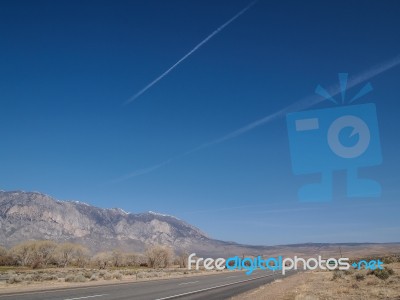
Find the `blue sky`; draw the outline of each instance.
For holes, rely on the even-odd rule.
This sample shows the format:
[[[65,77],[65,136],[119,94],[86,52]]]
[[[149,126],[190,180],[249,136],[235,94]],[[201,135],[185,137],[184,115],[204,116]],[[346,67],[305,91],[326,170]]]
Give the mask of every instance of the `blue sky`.
[[[249,4],[249,1],[3,1],[0,5],[0,90],[1,111],[0,189],[39,191],[64,200],[81,200],[100,207],[120,207],[130,212],[157,211],[177,216],[199,227],[215,238],[253,244],[278,244],[308,242],[380,242],[399,241],[400,177],[398,173],[400,145],[398,134],[400,127],[399,85],[400,67],[394,67],[371,79],[374,90],[359,102],[376,102],[380,133],[383,163],[379,166],[362,169],[360,173],[381,182],[383,195],[379,198],[348,199],[345,193],[345,171],[334,172],[334,199],[327,203],[302,203],[297,200],[297,190],[303,184],[319,180],[317,175],[294,176],[292,172],[285,117],[278,118],[237,137],[183,156],[187,151],[217,139],[313,94],[318,83],[326,87],[336,83],[339,71],[356,75],[400,55],[400,41],[398,37],[400,5],[397,1],[374,2],[336,1],[332,3],[287,1],[260,1],[216,35],[144,94],[128,105],[122,104],[174,64],[217,28]],[[177,158],[152,172],[120,180],[135,171],[153,167],[173,157]],[[362,84],[347,91],[350,96],[356,94]],[[326,100],[315,108],[333,107]]]

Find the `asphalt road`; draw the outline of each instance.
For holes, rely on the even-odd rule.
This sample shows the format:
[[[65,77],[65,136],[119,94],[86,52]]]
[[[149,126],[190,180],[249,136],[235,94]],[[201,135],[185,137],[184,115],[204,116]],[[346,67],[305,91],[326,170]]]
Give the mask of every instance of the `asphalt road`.
[[[198,299],[217,300],[226,299],[273,281],[274,279],[283,277],[278,273],[259,270],[248,276],[241,272],[226,272],[214,275],[196,276],[184,278],[170,279],[141,282],[110,284],[92,287],[84,287],[37,291],[33,292],[6,294],[0,294],[0,300],[73,300],[129,300],[135,299],[141,300],[192,299]]]

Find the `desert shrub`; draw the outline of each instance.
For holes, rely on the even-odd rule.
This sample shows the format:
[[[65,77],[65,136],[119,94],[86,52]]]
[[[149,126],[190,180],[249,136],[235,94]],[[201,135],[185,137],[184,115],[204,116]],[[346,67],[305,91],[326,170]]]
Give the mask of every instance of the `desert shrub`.
[[[370,270],[368,273],[368,275],[374,275],[378,278],[384,280],[388,279],[393,273],[393,270],[391,270],[391,273],[388,269],[384,268],[386,269],[380,269]]]
[[[127,276],[131,275],[135,275],[137,271],[135,270],[123,270],[121,271],[123,275]]]
[[[65,278],[65,282],[74,282],[74,280],[75,276],[72,274],[68,274]]]
[[[149,276],[148,277],[149,273],[147,272],[138,272],[137,277],[140,278],[148,278]]]
[[[154,275],[154,277],[163,277],[167,275],[167,273],[165,272],[156,272]]]
[[[120,280],[122,280],[122,276],[123,277],[121,273],[117,272],[114,272],[112,275],[113,278]]]
[[[106,272],[103,276],[104,280],[111,280],[113,277],[114,276],[110,273]]]
[[[82,274],[72,275],[74,274],[69,274],[65,277],[65,281],[68,282],[85,282],[86,280],[86,279]]]
[[[332,277],[332,280],[336,280],[344,277],[344,273],[342,271],[336,270],[335,270]]]
[[[99,279],[98,274],[94,274],[88,279],[91,281],[97,281]]]
[[[45,281],[49,281],[58,280],[58,276],[54,274],[43,274],[41,277],[42,280]]]
[[[32,274],[28,274],[24,276],[24,281],[25,281],[29,282],[34,281],[34,276]]]
[[[355,279],[358,281],[361,281],[365,279],[365,275],[360,273],[358,273],[355,275]]]
[[[39,273],[35,273],[38,275],[40,281],[42,281],[46,280],[46,279],[48,275],[47,273],[37,272]]]
[[[382,258],[382,262],[385,264],[388,264],[396,262],[396,258],[392,256],[388,256],[390,257],[386,257]]]
[[[11,276],[6,282],[10,284],[14,284],[19,283],[23,281],[23,277],[19,275],[13,275],[15,276]]]
[[[75,282],[85,282],[86,280],[86,278],[81,274],[79,274],[75,276],[74,281]]]
[[[83,276],[88,279],[92,277],[91,276],[93,275],[93,272],[90,270],[84,270],[83,272]]]
[[[25,276],[25,280],[28,281],[40,281],[42,280],[41,275],[40,273],[36,272],[28,274]]]
[[[388,267],[384,268],[388,271],[389,275],[394,275],[395,273],[393,269]]]
[[[354,272],[350,269],[346,270],[343,271],[344,275],[350,275]]]

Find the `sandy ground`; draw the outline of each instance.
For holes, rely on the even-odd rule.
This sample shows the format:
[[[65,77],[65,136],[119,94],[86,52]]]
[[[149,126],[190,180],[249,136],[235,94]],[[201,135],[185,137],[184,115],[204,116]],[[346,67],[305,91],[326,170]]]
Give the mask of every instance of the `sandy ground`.
[[[341,277],[333,277],[334,272],[324,271],[316,271],[299,273],[294,275],[261,287],[260,288],[232,298],[232,300],[265,300],[267,299],[280,300],[336,300],[342,299],[346,300],[391,299],[400,299],[400,263],[394,263],[385,266],[392,268],[394,272],[388,279],[383,280],[373,275],[368,275],[366,270],[341,273]],[[357,273],[365,276],[358,275],[358,280],[356,276]]]

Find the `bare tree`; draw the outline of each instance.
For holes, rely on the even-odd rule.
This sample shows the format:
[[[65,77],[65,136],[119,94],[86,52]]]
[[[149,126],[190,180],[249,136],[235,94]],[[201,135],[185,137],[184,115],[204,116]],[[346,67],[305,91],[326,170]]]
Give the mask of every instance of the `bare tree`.
[[[49,264],[54,257],[54,252],[57,246],[57,245],[54,241],[28,241],[17,245],[10,250],[11,255],[16,262],[20,265],[25,266],[31,266],[32,268],[45,267]]]
[[[125,256],[125,265],[128,266],[132,267],[135,266],[139,266],[140,262],[140,257],[135,253],[126,253]]]
[[[163,246],[152,246],[145,251],[145,255],[147,259],[148,265],[149,267],[154,268],[164,268],[169,266],[171,262],[172,256],[172,251],[170,248]]]
[[[33,244],[33,248],[35,260],[33,263],[32,267],[39,267],[44,266],[45,268],[54,257],[55,251],[57,247],[57,243],[56,243],[52,241],[45,240],[43,241],[37,241]]]
[[[112,260],[111,253],[107,252],[102,252],[100,253],[99,253],[94,256],[92,261],[93,261],[96,266],[100,269],[104,269],[108,266],[112,264]]]
[[[32,242],[30,241],[28,242],[24,242],[17,245],[13,247],[10,251],[11,255],[16,263],[17,264],[23,266],[27,266],[31,263],[33,255],[32,246]]]
[[[1,246],[0,247],[0,266],[12,265],[13,264],[13,260],[11,256],[9,255],[8,251],[5,247]]]
[[[58,265],[62,267],[67,267],[71,262],[73,258],[73,254],[75,249],[75,245],[71,243],[65,243],[58,245],[58,246],[56,250],[56,260]]]
[[[115,267],[120,267],[124,265],[124,256],[122,252],[118,249],[116,249],[111,252],[112,265]]]
[[[85,247],[81,245],[75,245],[77,246],[75,250],[75,262],[76,266],[81,267],[83,267],[87,265],[90,259],[89,260],[89,255],[90,251]]]
[[[180,268],[186,268],[188,265],[188,260],[189,254],[185,251],[181,252],[176,258],[176,260]]]
[[[74,263],[78,266],[82,267],[86,264],[88,252],[88,250],[82,246],[81,245],[67,242],[68,243],[63,243],[57,246],[56,252],[55,256],[57,264],[62,267],[66,267],[72,263]]]

